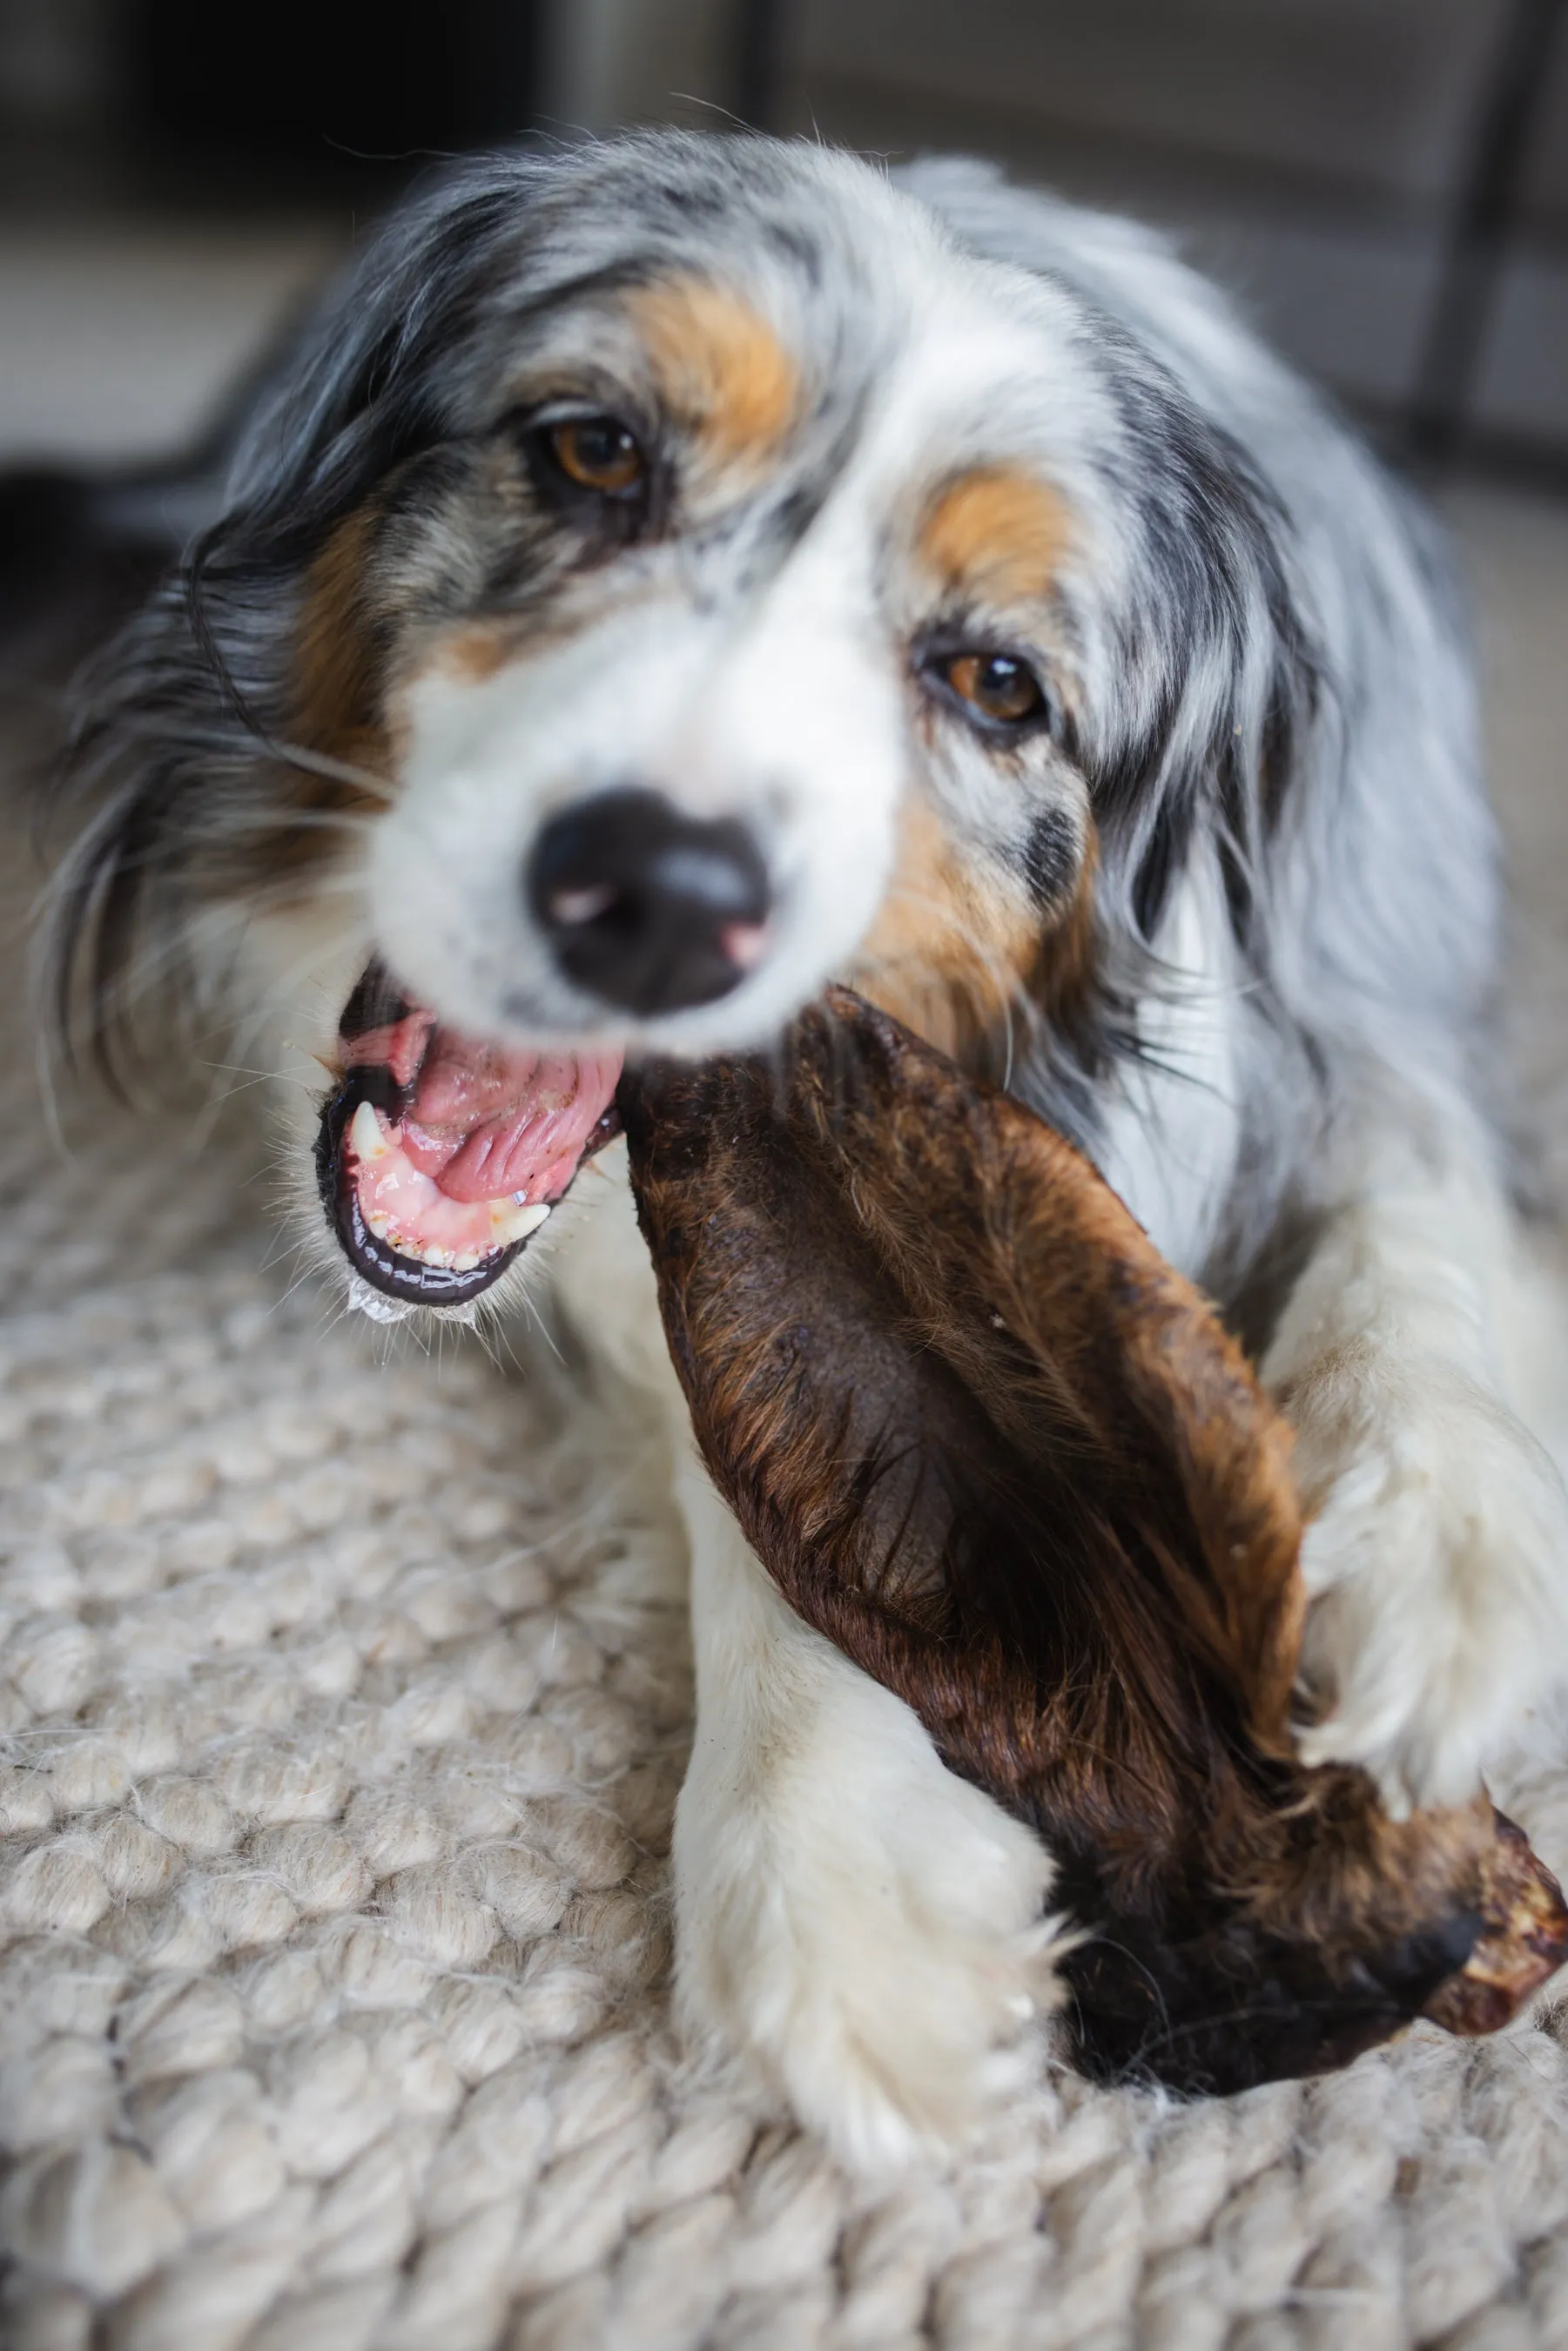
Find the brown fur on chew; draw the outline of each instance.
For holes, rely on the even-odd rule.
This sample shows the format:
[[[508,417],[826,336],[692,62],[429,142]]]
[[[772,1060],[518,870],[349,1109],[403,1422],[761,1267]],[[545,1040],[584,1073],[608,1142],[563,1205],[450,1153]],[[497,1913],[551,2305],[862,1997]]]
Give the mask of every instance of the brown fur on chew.
[[[1288,1719],[1304,1607],[1288,1432],[1261,1395],[1239,1349],[1082,1156],[1038,1119],[845,990],[800,1021],[784,1059],[646,1069],[622,1087],[639,1212],[653,1256],[667,1333],[708,1468],[792,1606],[915,1709],[948,1763],[1039,1828],[1059,1865],[1054,1898],[1086,1931],[1064,1963],[1078,2054],[1090,2070],[1221,2090],[1343,2063],[1423,2011],[1459,2032],[1501,2023],[1568,1953],[1568,1915],[1554,1882],[1489,1803],[1393,1822],[1359,1770],[1294,1763]]]

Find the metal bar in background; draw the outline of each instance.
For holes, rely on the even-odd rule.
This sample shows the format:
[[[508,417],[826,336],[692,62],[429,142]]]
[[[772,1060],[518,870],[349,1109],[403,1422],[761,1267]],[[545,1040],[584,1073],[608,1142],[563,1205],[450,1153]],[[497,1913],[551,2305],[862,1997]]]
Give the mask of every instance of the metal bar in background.
[[[1563,0],[1512,0],[1490,78],[1477,111],[1472,146],[1441,261],[1433,308],[1407,416],[1406,432],[1410,453],[1420,464],[1439,465],[1453,457],[1463,437],[1541,102],[1545,95],[1552,48],[1563,16]]]

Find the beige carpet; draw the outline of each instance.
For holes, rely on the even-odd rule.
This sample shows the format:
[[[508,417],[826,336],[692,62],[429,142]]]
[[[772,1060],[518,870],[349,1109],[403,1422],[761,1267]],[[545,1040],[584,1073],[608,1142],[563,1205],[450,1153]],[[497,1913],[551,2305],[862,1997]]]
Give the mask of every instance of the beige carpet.
[[[1092,2092],[1052,2072],[951,2171],[857,2193],[793,2131],[686,2072],[667,2028],[666,1837],[689,1725],[680,1553],[634,1426],[530,1390],[471,1344],[438,1361],[336,1318],[334,1301],[266,1263],[268,1222],[246,1135],[200,1151],[106,1114],[64,1160],[30,1111],[8,1119],[0,1233],[0,2343],[16,2351],[643,2351],[1150,2346],[1150,2351],[1568,2346],[1568,2012],[1473,2049],[1424,2028],[1337,2080],[1196,2106]],[[1526,1792],[1519,1806],[1550,1858],[1568,1859],[1568,1781]]]
[[[1221,2346],[1568,2344],[1568,2058],[1552,2022],[1472,2050],[1425,2029],[1339,2080],[1184,2108],[1050,2077],[950,2173],[860,2196],[802,2139],[684,2074],[666,2027],[665,1846],[689,1708],[676,1551],[633,1438],[586,1412],[547,1407],[476,1352],[377,1362],[374,1335],[331,1322],[319,1294],[262,1269],[265,1228],[242,1144],[184,1159],[113,1121],[68,1165],[14,1129],[0,1241],[0,1479],[4,1485],[0,2137],[10,2163],[0,2218],[11,2258],[0,2340],[19,2351],[463,2351],[721,2346]],[[1551,1852],[1568,1848],[1544,1791],[1527,1811]]]

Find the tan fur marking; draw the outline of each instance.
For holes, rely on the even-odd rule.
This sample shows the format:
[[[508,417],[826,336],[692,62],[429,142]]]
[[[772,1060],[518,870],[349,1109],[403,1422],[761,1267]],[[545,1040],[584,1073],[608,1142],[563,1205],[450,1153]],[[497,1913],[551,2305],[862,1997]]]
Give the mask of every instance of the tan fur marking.
[[[770,326],[739,297],[697,278],[680,277],[636,291],[631,298],[631,312],[650,356],[665,404],[680,422],[698,433],[723,461],[763,460],[779,446],[799,411],[800,390],[797,367]]]
[[[461,684],[481,684],[516,659],[524,648],[524,634],[514,619],[477,620],[445,633],[429,664],[431,670]],[[538,648],[538,633],[528,640],[531,649]]]
[[[922,523],[918,543],[920,557],[948,591],[960,591],[994,603],[1037,601],[1050,595],[1071,539],[1070,517],[1059,494],[1048,485],[1019,470],[999,466],[977,469],[948,484],[934,499]]]
[[[381,777],[389,771],[390,748],[380,708],[380,681],[365,591],[366,573],[378,514],[372,506],[351,514],[336,528],[306,574],[297,635],[296,691],[289,738],[300,747]],[[362,817],[379,813],[387,796],[372,787],[285,767],[279,779],[280,802],[302,814],[298,827],[281,823],[267,833],[261,849],[275,877],[283,878],[329,862],[342,849],[344,835],[334,825],[309,820],[323,816]]]
[[[365,599],[365,578],[377,515],[369,506],[348,517],[332,533],[307,574],[298,633],[298,689],[297,726],[301,738],[309,747],[344,760],[361,759],[367,737],[379,737],[378,683]]]
[[[879,916],[857,956],[857,983],[871,1000],[952,1057],[968,1062],[979,1040],[1004,1023],[1009,1004],[1020,997],[1037,943],[1038,920],[1018,897],[966,869],[931,803],[910,795],[902,813],[896,869]]]
[[[895,873],[876,922],[856,957],[856,984],[869,999],[966,1067],[983,1071],[1003,1049],[1009,1015],[1031,1001],[1048,1014],[1067,1008],[1087,978],[1092,945],[1092,843],[1072,899],[1051,917],[1029,900],[1020,883],[1009,891],[967,862],[928,800],[910,795],[902,812]]]

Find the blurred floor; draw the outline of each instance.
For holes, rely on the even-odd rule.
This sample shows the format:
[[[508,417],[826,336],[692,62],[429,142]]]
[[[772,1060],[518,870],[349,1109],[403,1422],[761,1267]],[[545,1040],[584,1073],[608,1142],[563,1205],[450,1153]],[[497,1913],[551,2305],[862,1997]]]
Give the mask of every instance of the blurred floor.
[[[0,462],[26,455],[86,460],[168,454],[188,440],[342,249],[339,231],[309,217],[279,227],[181,226],[129,219],[114,226],[0,227]],[[1471,480],[1451,486],[1440,501],[1468,558],[1482,636],[1484,684],[1494,772],[1512,848],[1522,908],[1532,926],[1568,941],[1568,500]]]

